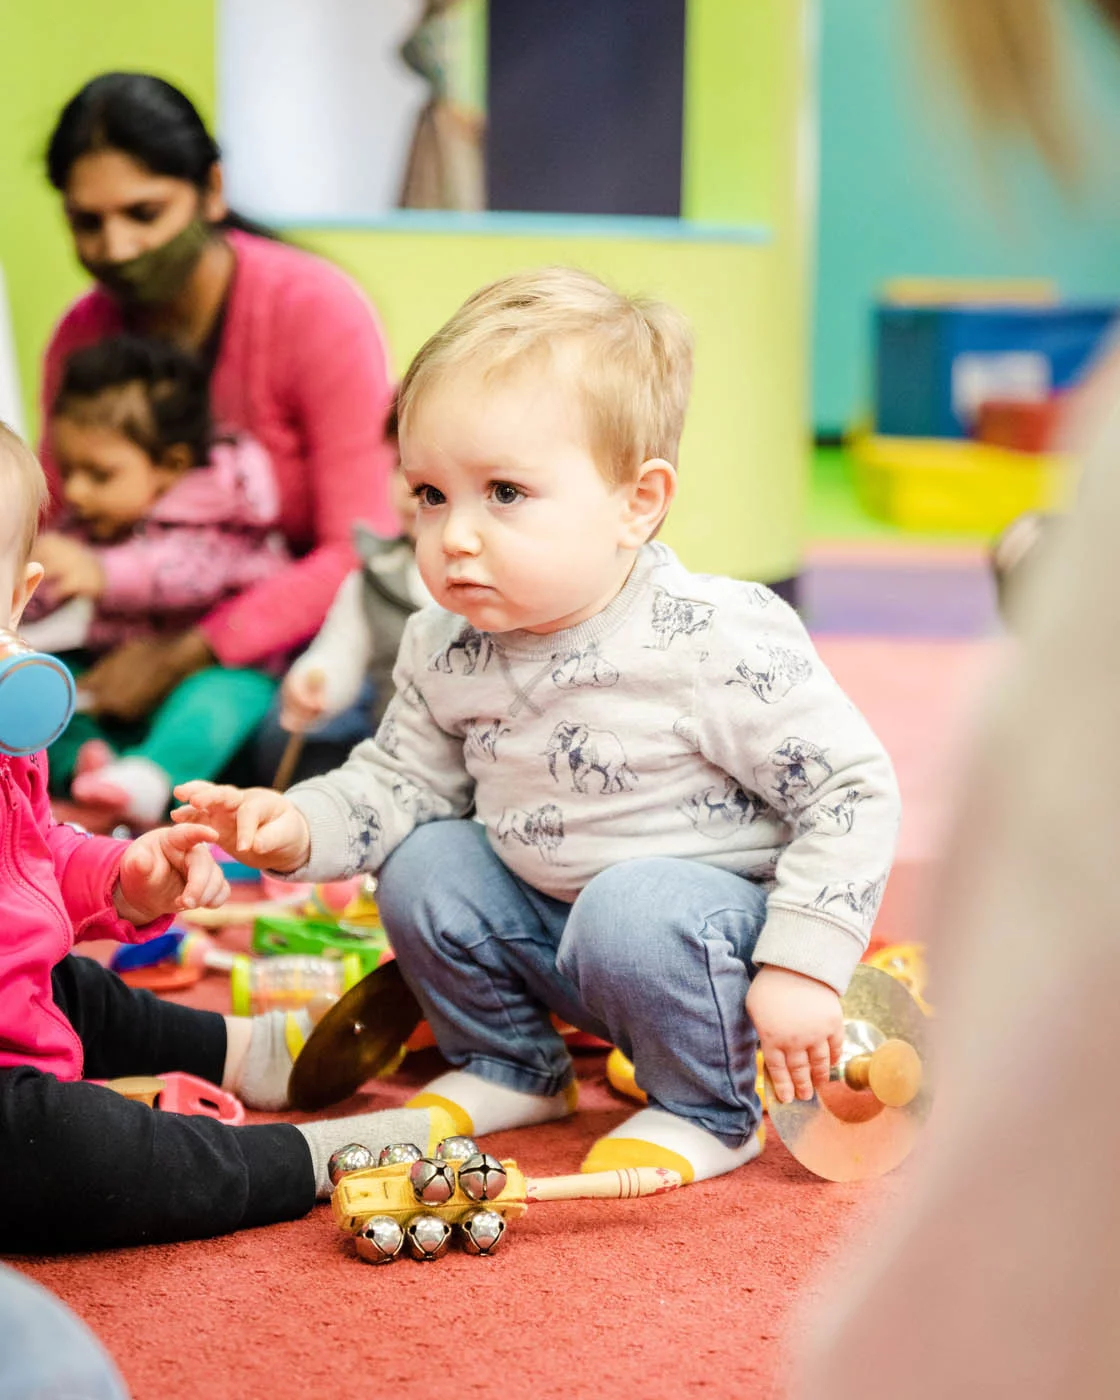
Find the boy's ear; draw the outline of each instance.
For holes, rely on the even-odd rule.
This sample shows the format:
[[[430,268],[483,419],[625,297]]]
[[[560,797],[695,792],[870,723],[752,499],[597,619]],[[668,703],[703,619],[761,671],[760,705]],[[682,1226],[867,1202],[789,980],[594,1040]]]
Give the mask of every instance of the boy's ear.
[[[677,478],[676,469],[665,459],[656,458],[648,460],[642,464],[635,479],[628,487],[628,508],[623,526],[624,534],[623,547],[637,549],[655,535],[668,511],[676,492]]]
[[[27,604],[44,577],[44,567],[38,563],[30,562],[25,566],[23,579],[17,583],[11,598],[11,615],[13,627],[17,625]]]

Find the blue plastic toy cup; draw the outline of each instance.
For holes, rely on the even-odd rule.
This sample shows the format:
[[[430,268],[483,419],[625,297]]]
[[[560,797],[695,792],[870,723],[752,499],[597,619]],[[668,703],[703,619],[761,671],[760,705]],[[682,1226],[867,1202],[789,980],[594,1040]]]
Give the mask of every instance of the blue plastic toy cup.
[[[75,686],[69,670],[57,658],[34,650],[8,630],[0,628],[0,755],[26,756],[44,749],[59,736],[68,723],[74,710]]]

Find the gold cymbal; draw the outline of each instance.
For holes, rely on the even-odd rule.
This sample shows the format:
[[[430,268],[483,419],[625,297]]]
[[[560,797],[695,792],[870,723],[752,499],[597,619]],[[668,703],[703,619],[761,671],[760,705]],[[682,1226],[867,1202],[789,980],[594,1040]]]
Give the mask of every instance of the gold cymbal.
[[[904,984],[878,968],[859,964],[842,1002],[846,1036],[840,1062],[832,1069],[832,1082],[810,1100],[779,1104],[767,1077],[768,1111],[771,1123],[793,1156],[816,1175],[828,1180],[842,1182],[878,1177],[898,1166],[910,1152],[932,1104],[927,1044],[927,1018]],[[911,1047],[916,1055],[907,1054],[900,1041]]]
[[[404,981],[395,959],[379,966],[351,988],[322,1017],[294,1062],[287,1087],[292,1108],[308,1111],[317,1110],[346,1099],[370,1079],[390,1068],[422,1017],[421,1007]]]

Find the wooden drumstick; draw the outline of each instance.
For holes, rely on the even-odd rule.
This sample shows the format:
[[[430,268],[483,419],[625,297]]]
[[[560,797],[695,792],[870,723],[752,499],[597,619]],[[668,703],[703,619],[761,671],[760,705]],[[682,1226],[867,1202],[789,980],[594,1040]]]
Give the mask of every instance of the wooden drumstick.
[[[603,1171],[595,1173],[563,1175],[543,1178],[525,1178],[525,1201],[532,1202],[555,1200],[598,1199],[626,1199],[654,1195],[675,1189],[681,1185],[681,1174],[666,1168],[656,1167],[639,1167]]]
[[[284,792],[290,784],[303,751],[306,736],[301,732],[294,732],[289,735],[275,774],[272,785],[277,792]]]

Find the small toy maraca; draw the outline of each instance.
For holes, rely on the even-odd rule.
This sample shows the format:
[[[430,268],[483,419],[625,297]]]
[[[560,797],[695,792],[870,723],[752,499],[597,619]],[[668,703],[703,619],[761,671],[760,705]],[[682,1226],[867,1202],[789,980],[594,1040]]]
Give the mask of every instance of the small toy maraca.
[[[36,651],[7,629],[0,628],[0,754],[17,757],[30,755],[44,749],[62,733],[73,714],[75,699],[74,681],[67,667],[55,657]]]

